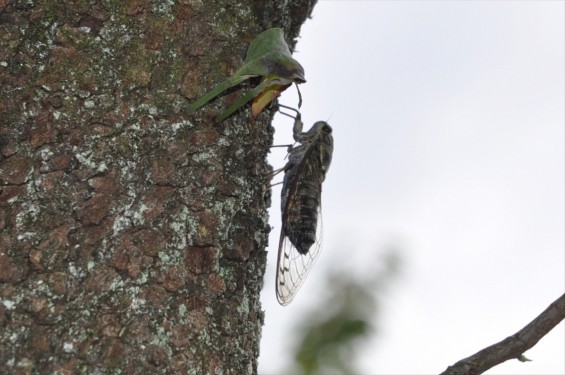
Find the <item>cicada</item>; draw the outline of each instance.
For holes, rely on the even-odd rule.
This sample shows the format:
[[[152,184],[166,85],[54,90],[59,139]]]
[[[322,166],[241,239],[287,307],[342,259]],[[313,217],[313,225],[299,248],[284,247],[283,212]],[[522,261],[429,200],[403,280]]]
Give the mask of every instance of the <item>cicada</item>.
[[[283,183],[281,196],[282,224],[279,243],[277,264],[276,291],[278,302],[282,305],[288,305],[293,299],[319,255],[321,248],[321,201],[322,185],[331,162],[333,150],[332,128],[325,121],[317,121],[307,132],[302,132],[303,125],[299,111],[281,105],[282,107],[296,111],[293,133],[294,140],[300,144],[289,149],[288,161],[283,169],[285,173]]]

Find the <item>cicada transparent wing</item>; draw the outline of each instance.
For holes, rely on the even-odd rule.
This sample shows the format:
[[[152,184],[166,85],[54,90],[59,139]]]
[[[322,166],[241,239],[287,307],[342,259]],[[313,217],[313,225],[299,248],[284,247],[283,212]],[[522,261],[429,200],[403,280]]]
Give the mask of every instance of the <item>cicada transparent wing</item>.
[[[320,207],[318,213],[316,236],[316,240],[312,245],[307,253],[301,254],[282,230],[279,243],[277,264],[276,289],[277,300],[281,305],[285,306],[291,303],[295,295],[302,285],[321,252],[322,246],[322,225]]]

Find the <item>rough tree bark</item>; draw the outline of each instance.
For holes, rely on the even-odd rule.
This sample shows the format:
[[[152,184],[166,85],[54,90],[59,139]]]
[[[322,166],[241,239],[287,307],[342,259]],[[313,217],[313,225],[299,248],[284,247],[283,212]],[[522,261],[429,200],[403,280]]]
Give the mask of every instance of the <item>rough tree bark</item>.
[[[146,1],[3,1],[0,7],[0,373],[109,373],[146,374],[150,373],[233,374],[256,373],[262,314],[259,297],[266,260],[269,192],[264,179],[269,168],[265,158],[272,140],[271,111],[265,111],[256,121],[251,120],[248,108],[220,124],[213,119],[242,93],[236,89],[188,117],[187,104],[230,75],[242,62],[248,45],[255,35],[269,27],[282,27],[291,46],[316,0],[281,1]]]

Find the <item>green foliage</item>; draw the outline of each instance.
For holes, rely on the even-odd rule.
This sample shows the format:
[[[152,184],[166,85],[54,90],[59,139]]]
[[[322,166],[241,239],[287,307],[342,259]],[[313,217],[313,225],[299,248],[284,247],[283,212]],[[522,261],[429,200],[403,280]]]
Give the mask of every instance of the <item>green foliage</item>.
[[[340,374],[357,374],[355,367],[356,348],[358,344],[371,337],[375,332],[375,328],[372,323],[377,315],[379,306],[378,293],[386,288],[398,271],[399,261],[396,252],[391,252],[378,262],[383,265],[381,270],[357,279],[339,274],[333,274],[325,283],[332,294],[309,315],[304,317],[303,322],[295,331],[303,333],[295,357],[298,368],[292,373],[305,375]]]
[[[244,63],[233,75],[196,101],[189,108],[190,113],[195,111],[226,90],[241,83],[249,78],[263,76],[261,83],[247,93],[220,115],[219,120],[222,121],[248,102],[254,98],[261,97],[263,92],[272,97],[273,87],[284,87],[279,92],[285,89],[293,83],[305,83],[304,68],[292,56],[284,37],[283,30],[279,28],[271,28],[258,35],[252,42],[248,50]],[[254,116],[258,115],[257,111]]]
[[[319,373],[322,367],[331,367],[339,370],[346,375],[352,373],[351,364],[344,360],[342,353],[353,341],[366,335],[370,328],[369,322],[362,319],[355,319],[342,313],[334,316],[318,325],[312,327],[305,336],[296,357],[298,363],[302,370],[303,374],[312,375]]]

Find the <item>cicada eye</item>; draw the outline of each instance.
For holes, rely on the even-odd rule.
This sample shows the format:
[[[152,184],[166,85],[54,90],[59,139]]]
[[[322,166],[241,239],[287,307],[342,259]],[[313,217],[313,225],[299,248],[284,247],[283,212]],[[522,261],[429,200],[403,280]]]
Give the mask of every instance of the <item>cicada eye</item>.
[[[326,124],[322,127],[322,131],[329,134],[330,133],[332,132],[332,128],[327,124]]]

